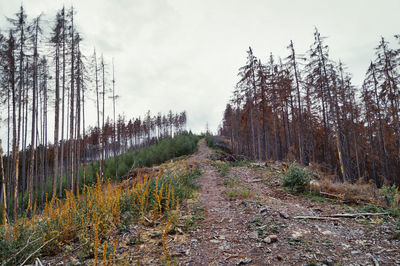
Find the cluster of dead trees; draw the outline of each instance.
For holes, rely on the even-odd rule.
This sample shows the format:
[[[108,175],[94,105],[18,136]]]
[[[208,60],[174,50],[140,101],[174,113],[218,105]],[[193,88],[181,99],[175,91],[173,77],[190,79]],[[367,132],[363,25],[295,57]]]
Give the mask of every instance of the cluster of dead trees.
[[[100,128],[96,127],[90,127],[84,141],[86,153],[85,161],[88,162],[93,161],[97,161],[101,159],[101,154],[97,150],[102,146],[97,144],[99,137],[104,146],[105,159],[124,153],[129,150],[151,145],[161,139],[179,135],[186,131],[187,116],[185,111],[174,114],[171,110],[165,115],[159,113],[156,115],[152,116],[150,111],[147,111],[144,117],[133,118],[129,120],[123,116],[119,115],[114,126],[114,122],[107,117],[104,127]]]
[[[49,31],[44,30],[42,26],[49,26],[42,21],[42,15],[30,20],[22,5],[19,11],[13,18],[8,18],[9,24],[8,28],[2,29],[0,37],[0,54],[1,60],[0,77],[1,81],[2,117],[7,122],[7,142],[5,146],[7,151],[6,159],[4,163],[2,179],[2,202],[5,209],[8,203],[13,206],[14,216],[19,208],[32,211],[34,194],[40,199],[39,204],[43,203],[43,196],[47,185],[52,187],[52,198],[56,196],[58,182],[59,193],[62,194],[63,182],[72,190],[79,185],[79,181],[76,177],[79,164],[84,153],[80,148],[82,139],[85,134],[85,97],[88,92],[89,72],[86,68],[86,59],[80,50],[82,39],[74,23],[75,12],[72,7],[68,10],[64,8],[58,11]],[[102,89],[103,103],[106,92],[103,57],[101,57],[101,65],[94,64],[94,71],[96,75],[96,94]],[[50,155],[48,151],[49,119],[49,112],[54,105],[54,153]],[[24,191],[28,192],[27,206],[22,206]],[[102,73],[102,87],[98,83],[98,73]],[[96,53],[93,61],[97,61]],[[64,153],[68,156],[58,156]]]
[[[343,181],[353,182],[361,179],[372,180],[379,186],[386,182],[400,184],[400,123],[399,119],[400,83],[400,49],[391,48],[383,37],[375,49],[377,55],[368,68],[363,85],[359,88],[352,84],[351,75],[346,71],[342,62],[334,62],[329,56],[329,51],[324,39],[315,28],[313,45],[304,57],[296,54],[293,42],[288,45],[288,56],[284,59],[276,59],[272,54],[263,62],[254,55],[251,47],[247,52],[247,61],[245,66],[241,67],[238,74],[240,79],[235,88],[232,99],[226,107],[220,133],[230,138],[232,147],[235,152],[260,160],[295,160],[305,165],[318,163],[325,171],[335,174]]]
[[[74,22],[75,10],[63,8],[58,11],[51,23],[40,16],[29,20],[22,5],[19,11],[14,17],[8,19],[9,25],[0,29],[0,103],[2,125],[0,133],[3,139],[0,149],[1,204],[8,213],[16,215],[22,210],[32,212],[37,198],[37,207],[43,206],[46,191],[50,200],[62,195],[65,188],[76,193],[81,186],[78,172],[82,165],[94,160],[99,160],[99,173],[102,179],[102,161],[113,155],[117,164],[116,156],[127,149],[149,143],[156,138],[170,136],[183,130],[186,123],[186,113],[174,114],[170,111],[167,115],[151,116],[149,111],[143,119],[132,119],[127,122],[123,116],[116,117],[116,101],[118,97],[115,92],[114,61],[108,67],[102,55],[98,56],[95,49],[92,55],[85,56],[82,51],[82,38]],[[97,124],[90,128],[85,123],[85,113],[94,101],[97,114]],[[105,116],[106,100],[113,103],[112,118]],[[50,125],[54,125],[54,131],[50,132]],[[54,138],[48,139],[49,134]]]

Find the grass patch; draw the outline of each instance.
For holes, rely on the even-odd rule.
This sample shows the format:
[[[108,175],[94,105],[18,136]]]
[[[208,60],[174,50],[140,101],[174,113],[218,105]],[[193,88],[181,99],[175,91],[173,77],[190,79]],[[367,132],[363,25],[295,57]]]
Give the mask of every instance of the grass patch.
[[[223,177],[225,177],[229,172],[231,168],[231,165],[228,163],[220,161],[215,161],[214,160],[213,165],[218,171],[221,175]]]
[[[280,232],[280,228],[275,226],[273,226],[272,228],[271,226],[271,231],[274,233],[279,233]]]
[[[233,198],[250,198],[252,195],[250,189],[246,188],[243,188],[239,189],[238,188],[234,189],[225,191],[225,195],[228,197]]]
[[[225,187],[229,187],[231,188],[240,183],[240,182],[239,178],[235,177],[227,177],[223,178],[223,184]]]
[[[231,197],[237,197],[239,196],[239,192],[236,190],[229,190],[225,192],[226,196]]]
[[[288,242],[290,245],[296,245],[294,246],[300,245],[306,243],[303,239],[291,238],[290,239],[289,237]]]
[[[265,232],[267,227],[264,223],[262,219],[263,218],[257,217],[253,219],[247,226],[248,229],[255,230],[257,233],[258,238],[263,238],[266,236],[266,232]]]
[[[254,218],[251,223],[253,226],[262,226],[263,224],[263,223],[262,219],[257,217],[258,218]]]
[[[394,239],[392,240],[398,240],[399,242],[400,238],[400,231],[398,231],[394,233],[392,238]]]
[[[187,232],[194,231],[198,226],[198,221],[203,220],[204,220],[204,208],[201,206],[197,204],[196,204],[193,209],[193,211],[191,215],[187,215],[189,216],[185,219],[182,227],[183,231]]]
[[[364,212],[368,213],[369,212],[373,213],[386,212],[386,210],[380,207],[373,205],[365,205],[367,206],[362,206],[358,207],[358,208],[360,212]]]

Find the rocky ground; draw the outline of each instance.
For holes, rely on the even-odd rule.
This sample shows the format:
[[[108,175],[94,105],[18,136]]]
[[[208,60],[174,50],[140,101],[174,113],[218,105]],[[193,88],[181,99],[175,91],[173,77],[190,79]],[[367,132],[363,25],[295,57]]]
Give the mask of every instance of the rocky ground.
[[[328,220],[295,219],[296,216],[325,216],[344,213],[359,212],[357,208],[324,201],[317,198],[308,198],[292,195],[280,186],[279,177],[261,165],[250,165],[231,168],[224,178],[208,157],[212,152],[202,140],[199,145],[199,151],[188,160],[199,162],[204,172],[200,180],[200,193],[196,200],[188,204],[197,217],[201,213],[197,226],[188,234],[183,243],[171,244],[170,250],[178,264],[187,265],[238,265],[242,264],[255,265],[381,265],[400,265],[400,241],[391,238],[396,230],[393,219],[388,216],[347,218],[336,218]]]

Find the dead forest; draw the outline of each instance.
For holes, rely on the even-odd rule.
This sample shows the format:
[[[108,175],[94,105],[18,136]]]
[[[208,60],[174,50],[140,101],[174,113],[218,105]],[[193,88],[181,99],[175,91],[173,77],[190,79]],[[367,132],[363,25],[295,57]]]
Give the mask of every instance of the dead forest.
[[[352,70],[330,50],[330,40],[315,27],[313,35],[296,38],[291,24],[282,37],[264,32],[272,18],[255,16],[258,4],[270,12],[271,3],[213,2],[215,9],[200,1],[143,1],[140,5],[128,2],[103,5],[100,9],[78,3],[83,16],[74,6],[46,7],[47,13],[34,17],[22,5],[6,16],[0,27],[0,265],[320,265],[400,265],[400,89],[400,35],[360,41],[360,47],[375,47],[360,84],[360,55]],[[276,50],[273,42],[284,44],[288,45],[280,56],[268,52]],[[328,18],[311,17],[310,21],[323,25]],[[298,51],[297,47],[309,41],[309,50]],[[278,16],[289,9],[277,4]],[[259,43],[268,44],[264,51],[254,49]],[[341,54],[350,49],[346,38]],[[304,13],[309,3],[301,2]],[[28,6],[35,12],[36,3]],[[278,33],[285,31],[281,24]]]
[[[1,82],[0,101],[2,138],[1,147],[1,201],[4,213],[11,217],[26,211],[30,213],[35,208],[43,208],[46,198],[52,199],[65,196],[65,188],[75,194],[82,190],[85,184],[85,166],[91,163],[96,163],[94,171],[98,172],[102,181],[105,175],[115,178],[119,169],[123,168],[122,172],[127,172],[126,165],[118,165],[118,156],[130,150],[153,144],[158,140],[182,133],[185,129],[187,117],[185,111],[178,113],[169,112],[165,114],[146,112],[143,117],[129,117],[117,113],[116,106],[118,98],[113,60],[108,60],[94,48],[91,53],[84,53],[81,48],[84,40],[74,22],[76,11],[73,7],[60,9],[54,16],[53,22],[43,21],[42,17],[29,18],[22,5],[20,9],[13,17],[7,18],[9,24],[0,30],[0,78]],[[89,122],[85,119],[87,110],[95,110],[98,119]],[[105,170],[104,161],[112,157],[113,163]],[[112,107],[111,116],[105,113]]]
[[[332,60],[329,54],[328,40],[315,28],[314,40],[304,55],[298,53],[292,40],[287,47],[287,54],[282,57],[265,54],[258,58],[250,47],[247,53],[246,64],[239,69],[238,81],[230,101],[226,106],[220,133],[230,139],[232,148],[236,153],[243,154],[257,160],[283,160],[296,161],[302,164],[318,166],[320,170],[335,176],[338,181],[354,182],[358,181],[375,183],[379,187],[383,185],[400,184],[400,131],[399,110],[400,92],[399,88],[400,50],[398,46],[388,43],[384,37],[377,41],[375,56],[365,68],[365,78],[361,88],[352,84],[352,76],[344,62]],[[400,35],[395,38],[400,42]]]

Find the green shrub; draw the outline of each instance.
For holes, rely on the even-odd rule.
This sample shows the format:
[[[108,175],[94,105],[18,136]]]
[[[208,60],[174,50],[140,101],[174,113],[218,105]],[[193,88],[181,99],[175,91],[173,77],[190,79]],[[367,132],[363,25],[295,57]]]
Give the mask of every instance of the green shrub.
[[[359,208],[360,212],[367,212],[374,213],[385,212],[385,210],[384,209],[374,205],[371,204],[369,205],[362,206]]]
[[[391,210],[394,214],[399,215],[400,211],[400,196],[399,187],[398,187],[394,184],[390,187],[389,185],[388,187],[384,186],[381,189],[381,193],[383,197],[384,197],[387,205]]]
[[[232,167],[250,167],[251,165],[251,161],[250,161],[246,158],[243,159],[238,161],[236,161],[231,163]]]
[[[213,136],[206,136],[205,138],[207,146],[211,148],[215,148],[215,141]]]
[[[132,155],[134,159],[133,167],[141,167],[145,166],[150,167],[155,164],[160,164],[172,158],[190,154],[196,151],[197,145],[199,138],[193,135],[183,135],[172,138],[165,139],[149,147],[143,148],[133,152]]]
[[[292,163],[288,169],[288,170],[284,175],[283,180],[283,184],[285,187],[289,187],[292,191],[300,193],[300,192],[304,192],[311,178],[311,174],[309,170],[301,166],[296,163]]]
[[[129,171],[129,168],[124,161],[120,162],[118,164],[117,174],[118,176],[122,176],[123,175]]]
[[[118,161],[117,176],[120,177],[126,175],[132,167],[136,168],[145,167],[152,167],[150,166],[161,164],[173,158],[185,155],[188,155],[196,151],[199,138],[198,136],[191,134],[184,134],[170,138],[163,139],[148,147],[144,147],[136,150],[132,150],[118,156],[117,157]],[[98,162],[93,162],[85,166],[85,181],[86,185],[92,185],[96,183],[96,174],[98,171]],[[113,180],[115,177],[115,165],[114,158],[109,158],[104,161],[103,168],[104,176]],[[82,170],[79,178],[83,179]],[[83,185],[83,182],[79,183]]]

